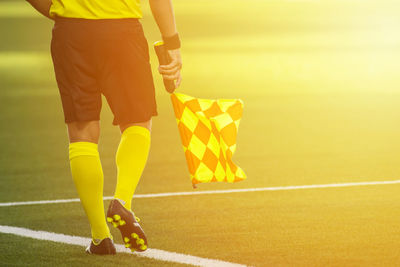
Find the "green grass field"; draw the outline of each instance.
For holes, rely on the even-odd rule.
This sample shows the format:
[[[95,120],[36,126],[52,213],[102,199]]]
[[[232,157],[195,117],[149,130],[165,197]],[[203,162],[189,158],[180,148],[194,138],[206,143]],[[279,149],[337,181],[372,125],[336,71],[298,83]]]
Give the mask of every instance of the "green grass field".
[[[203,184],[196,191],[356,182],[398,180],[400,172],[400,81],[397,73],[400,66],[399,5],[394,1],[305,1],[253,0],[249,1],[207,0],[198,1],[176,0],[175,7],[178,26],[182,38],[183,80],[180,92],[203,98],[242,98],[245,104],[234,160],[248,174],[248,179],[236,184]],[[356,187],[234,193],[135,199],[132,207],[142,220],[151,248],[254,266],[400,266],[399,245],[400,185],[394,184]],[[64,199],[77,197],[69,169],[66,132],[49,51],[52,23],[36,14],[27,3],[19,1],[0,1],[0,171],[0,202]],[[192,191],[191,185],[169,97],[156,71],[157,61],[151,48],[152,64],[157,87],[158,115],[153,121],[152,146],[149,161],[137,190],[137,194]],[[0,234],[0,266],[117,266],[124,265],[141,266],[180,265],[124,254],[114,257],[87,256],[81,247]],[[90,237],[89,226],[80,203],[66,203],[25,206],[0,207],[0,224],[65,234]],[[109,196],[113,194],[116,179],[115,154],[119,139],[119,129],[111,126],[112,116],[108,107],[103,105],[100,150],[105,177],[104,195]],[[150,45],[160,37],[149,11],[148,3],[143,1],[145,16],[142,22]],[[119,234],[112,229],[115,240],[121,244]]]

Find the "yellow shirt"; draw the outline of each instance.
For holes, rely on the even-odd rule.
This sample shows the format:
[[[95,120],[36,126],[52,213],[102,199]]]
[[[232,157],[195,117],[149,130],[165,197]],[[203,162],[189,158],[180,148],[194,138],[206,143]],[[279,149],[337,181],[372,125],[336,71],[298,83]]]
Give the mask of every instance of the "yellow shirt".
[[[52,0],[52,4],[49,12],[50,16],[55,17],[55,16],[71,18],[98,19],[107,19],[130,18],[142,18],[142,12],[140,6],[140,0]]]

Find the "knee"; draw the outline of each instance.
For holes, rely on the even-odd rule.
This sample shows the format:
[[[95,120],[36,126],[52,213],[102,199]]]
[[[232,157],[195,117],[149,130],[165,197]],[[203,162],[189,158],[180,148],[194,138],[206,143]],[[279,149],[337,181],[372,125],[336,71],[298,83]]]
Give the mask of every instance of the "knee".
[[[99,121],[89,121],[85,122],[76,122],[68,123],[67,126],[69,138],[70,143],[71,142],[87,142],[98,143],[100,134],[100,128]]]

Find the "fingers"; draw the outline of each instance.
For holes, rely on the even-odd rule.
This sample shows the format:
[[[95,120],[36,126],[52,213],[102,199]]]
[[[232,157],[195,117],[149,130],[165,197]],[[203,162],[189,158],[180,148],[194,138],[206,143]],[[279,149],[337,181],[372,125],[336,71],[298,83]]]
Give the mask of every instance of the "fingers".
[[[182,80],[182,76],[180,74],[176,82],[176,87],[177,89],[180,85]]]
[[[177,72],[171,75],[163,75],[163,79],[170,80],[179,80],[177,79],[181,76],[180,71]]]
[[[176,81],[176,89],[180,84],[182,79],[180,71],[182,67],[182,61],[179,49],[175,49],[177,50],[168,50],[168,53],[170,57],[171,61],[168,65],[160,65],[158,69],[159,73],[163,76],[163,79]]]
[[[180,69],[182,68],[182,64],[177,62],[176,60],[173,64],[165,65],[160,65],[158,69],[159,73],[163,76],[163,79],[172,80],[177,80],[180,78],[181,80]]]
[[[176,69],[181,69],[182,67],[182,61],[179,48],[175,50],[168,50],[168,54],[171,60],[171,62],[167,65],[160,65],[160,67],[158,67],[162,70],[170,70],[178,68]]]
[[[160,65],[159,67],[159,71],[162,75],[165,71],[166,73],[166,74],[170,74],[172,72],[176,72],[176,71],[181,69],[182,67],[182,62],[179,60],[172,60],[170,64],[166,65]],[[167,73],[168,71],[170,73]]]
[[[180,86],[182,79],[182,77],[180,72],[179,70],[176,74],[172,75],[163,75],[163,79],[176,81],[175,84],[175,88],[178,88]]]
[[[170,69],[163,68],[161,64],[158,69],[159,73],[163,75],[172,75],[179,71],[181,69],[182,65],[178,66],[176,66]]]

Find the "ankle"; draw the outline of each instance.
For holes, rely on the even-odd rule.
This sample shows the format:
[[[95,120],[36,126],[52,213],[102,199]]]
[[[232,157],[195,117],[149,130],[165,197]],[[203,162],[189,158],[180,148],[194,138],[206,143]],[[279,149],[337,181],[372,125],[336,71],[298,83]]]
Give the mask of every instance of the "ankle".
[[[119,198],[115,198],[115,200],[119,201],[120,203],[126,210],[131,211],[131,203],[127,201],[123,201],[125,200]]]

